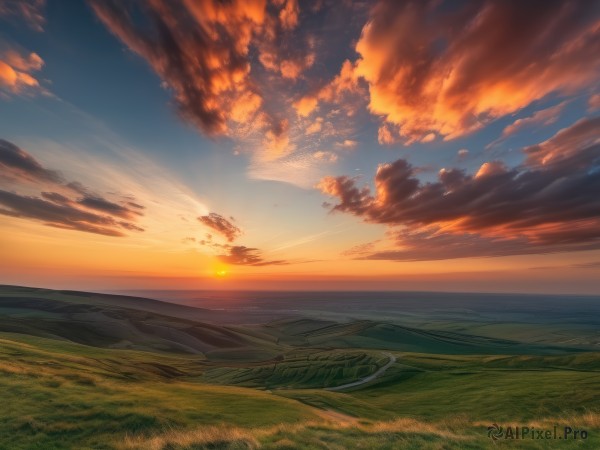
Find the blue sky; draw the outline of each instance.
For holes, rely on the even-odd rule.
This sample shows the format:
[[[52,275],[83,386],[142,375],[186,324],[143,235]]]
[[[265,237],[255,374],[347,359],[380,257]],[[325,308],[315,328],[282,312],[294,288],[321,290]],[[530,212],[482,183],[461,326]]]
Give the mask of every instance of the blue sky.
[[[330,2],[233,2],[222,16],[216,3],[159,2],[150,7],[141,2],[60,2],[51,0],[0,10],[0,137],[5,141],[1,190],[7,192],[0,224],[5,229],[3,259],[10,268],[1,282],[23,283],[48,267],[59,274],[56,283],[81,286],[138,286],[145,277],[162,276],[165,288],[182,278],[192,287],[204,283],[211,287],[286,286],[316,279],[332,288],[343,288],[346,279],[361,280],[368,289],[384,281],[395,288],[452,288],[448,274],[456,272],[462,286],[488,276],[490,290],[501,290],[522,271],[533,271],[530,290],[544,290],[538,280],[541,269],[550,278],[560,269],[560,290],[596,292],[600,237],[592,231],[600,217],[593,201],[582,195],[574,205],[565,204],[566,190],[549,196],[550,183],[538,209],[533,196],[492,223],[470,205],[435,199],[446,211],[443,220],[424,213],[403,213],[413,199],[399,194],[401,183],[420,183],[411,196],[425,196],[440,179],[440,170],[462,170],[468,179],[456,190],[481,189],[475,175],[486,162],[499,181],[491,185],[499,200],[523,176],[570,177],[596,189],[597,135],[589,134],[597,115],[598,63],[594,59],[599,9],[577,1],[566,11],[554,2],[543,15],[513,3],[483,2],[480,11],[461,2],[424,7],[417,2],[377,2],[337,6]],[[561,154],[587,155],[587,173],[578,166],[568,173],[549,166],[533,166],[527,149],[545,142],[549,159]],[[47,219],[58,204],[43,192],[60,192],[65,213],[93,213],[94,227],[81,219]],[[60,181],[39,180],[14,163],[17,156],[60,174]],[[528,20],[535,34],[515,43],[511,25]],[[119,256],[123,264],[96,263],[87,255],[108,251]],[[478,32],[476,18],[501,14],[495,29]],[[473,250],[450,253],[430,248],[437,240]],[[409,164],[408,173],[393,172],[389,183],[375,176],[387,162],[394,172]],[[63,245],[72,250],[57,262],[48,254]],[[43,214],[24,207],[31,198],[39,199]],[[198,219],[213,213],[225,220],[218,225]],[[572,215],[551,211],[545,202],[554,202]],[[223,227],[238,228],[241,232],[229,241]],[[560,130],[571,130],[576,137],[565,143]],[[130,200],[144,208],[137,212],[124,205]],[[214,276],[215,272],[228,273],[228,284]],[[78,181],[84,188],[73,190],[70,181]],[[502,76],[502,63],[512,71]],[[301,111],[301,100],[311,107]]]

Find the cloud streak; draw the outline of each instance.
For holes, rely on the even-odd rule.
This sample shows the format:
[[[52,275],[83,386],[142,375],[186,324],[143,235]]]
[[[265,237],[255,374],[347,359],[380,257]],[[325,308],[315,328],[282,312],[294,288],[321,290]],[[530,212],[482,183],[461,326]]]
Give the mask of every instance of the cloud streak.
[[[143,214],[143,206],[131,201],[116,202],[90,192],[88,188],[77,182],[68,182],[56,171],[45,168],[29,153],[10,142],[0,139],[0,214],[8,216],[38,221],[53,227],[118,237],[126,235],[125,231],[145,231],[135,223]],[[18,186],[25,190],[38,191],[38,195],[27,195],[1,189],[3,185],[13,187]]]
[[[10,142],[0,138],[0,168],[4,176],[11,175],[17,180],[40,181],[44,181],[61,184],[63,181],[62,177],[55,171],[44,168],[39,162],[28,153]]]
[[[537,111],[530,116],[516,120],[511,124],[504,128],[502,135],[503,138],[513,135],[528,127],[536,125],[549,125],[556,122],[566,103],[562,102],[552,107]]]
[[[0,17],[9,20],[16,18],[24,21],[30,27],[36,31],[43,31],[43,27],[45,23],[44,11],[46,0],[2,0],[0,3]]]

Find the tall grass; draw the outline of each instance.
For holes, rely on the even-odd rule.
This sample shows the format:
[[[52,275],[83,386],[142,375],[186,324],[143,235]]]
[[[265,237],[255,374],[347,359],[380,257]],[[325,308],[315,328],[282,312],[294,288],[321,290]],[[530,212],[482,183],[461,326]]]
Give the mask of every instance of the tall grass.
[[[289,446],[298,444],[294,441],[294,437],[306,435],[316,430],[327,433],[350,432],[370,435],[381,434],[390,437],[394,434],[411,434],[428,435],[451,440],[460,440],[465,438],[447,429],[445,424],[438,424],[422,422],[414,419],[400,418],[392,421],[368,422],[362,422],[348,416],[323,414],[323,421],[310,421],[294,424],[281,424],[269,427],[259,428],[246,428],[226,426],[205,426],[187,430],[179,430],[171,429],[159,434],[148,437],[143,435],[127,435],[123,441],[116,444],[122,449],[154,450],[204,448],[253,449],[263,448],[265,442],[281,447],[285,443]]]

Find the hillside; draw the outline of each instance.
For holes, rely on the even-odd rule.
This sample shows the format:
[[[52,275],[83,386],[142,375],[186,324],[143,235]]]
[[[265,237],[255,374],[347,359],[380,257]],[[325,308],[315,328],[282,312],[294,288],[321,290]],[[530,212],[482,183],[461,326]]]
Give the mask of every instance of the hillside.
[[[259,448],[270,449],[427,448],[467,449],[497,448],[487,436],[487,426],[495,422],[544,426],[577,426],[591,433],[585,449],[600,447],[600,412],[595,404],[600,392],[600,354],[569,347],[487,337],[446,330],[426,330],[391,322],[362,319],[348,320],[289,316],[255,325],[227,324],[226,312],[219,312],[218,324],[211,321],[211,311],[137,297],[6,287],[0,288],[0,388],[4,394],[4,412],[0,426],[0,448],[15,449],[238,449]],[[521,442],[520,448],[542,449],[544,442]],[[562,449],[584,448],[576,441],[563,441]],[[329,389],[347,385],[339,391]]]

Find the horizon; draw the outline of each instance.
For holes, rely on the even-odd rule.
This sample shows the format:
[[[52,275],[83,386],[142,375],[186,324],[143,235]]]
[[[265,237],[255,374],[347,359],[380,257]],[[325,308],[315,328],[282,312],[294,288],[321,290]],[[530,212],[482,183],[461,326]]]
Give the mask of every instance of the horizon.
[[[591,294],[571,292],[563,292],[559,293],[543,292],[503,291],[481,291],[475,290],[471,291],[419,290],[405,290],[397,289],[385,290],[367,289],[363,290],[351,289],[325,289],[321,290],[309,289],[230,289],[226,288],[216,289],[205,289],[201,288],[193,289],[160,289],[134,288],[109,290],[100,288],[87,290],[81,289],[28,285],[0,284],[0,287],[37,289],[53,291],[80,292],[99,294],[133,296],[140,296],[144,294],[159,293],[203,293],[238,294],[242,293],[247,294],[274,294],[278,293],[285,294],[299,293],[304,294],[345,294],[349,293],[356,294],[390,294],[445,295],[490,296],[514,296],[537,297],[571,297],[600,298],[599,294]],[[156,298],[152,298],[156,300],[163,300]]]

